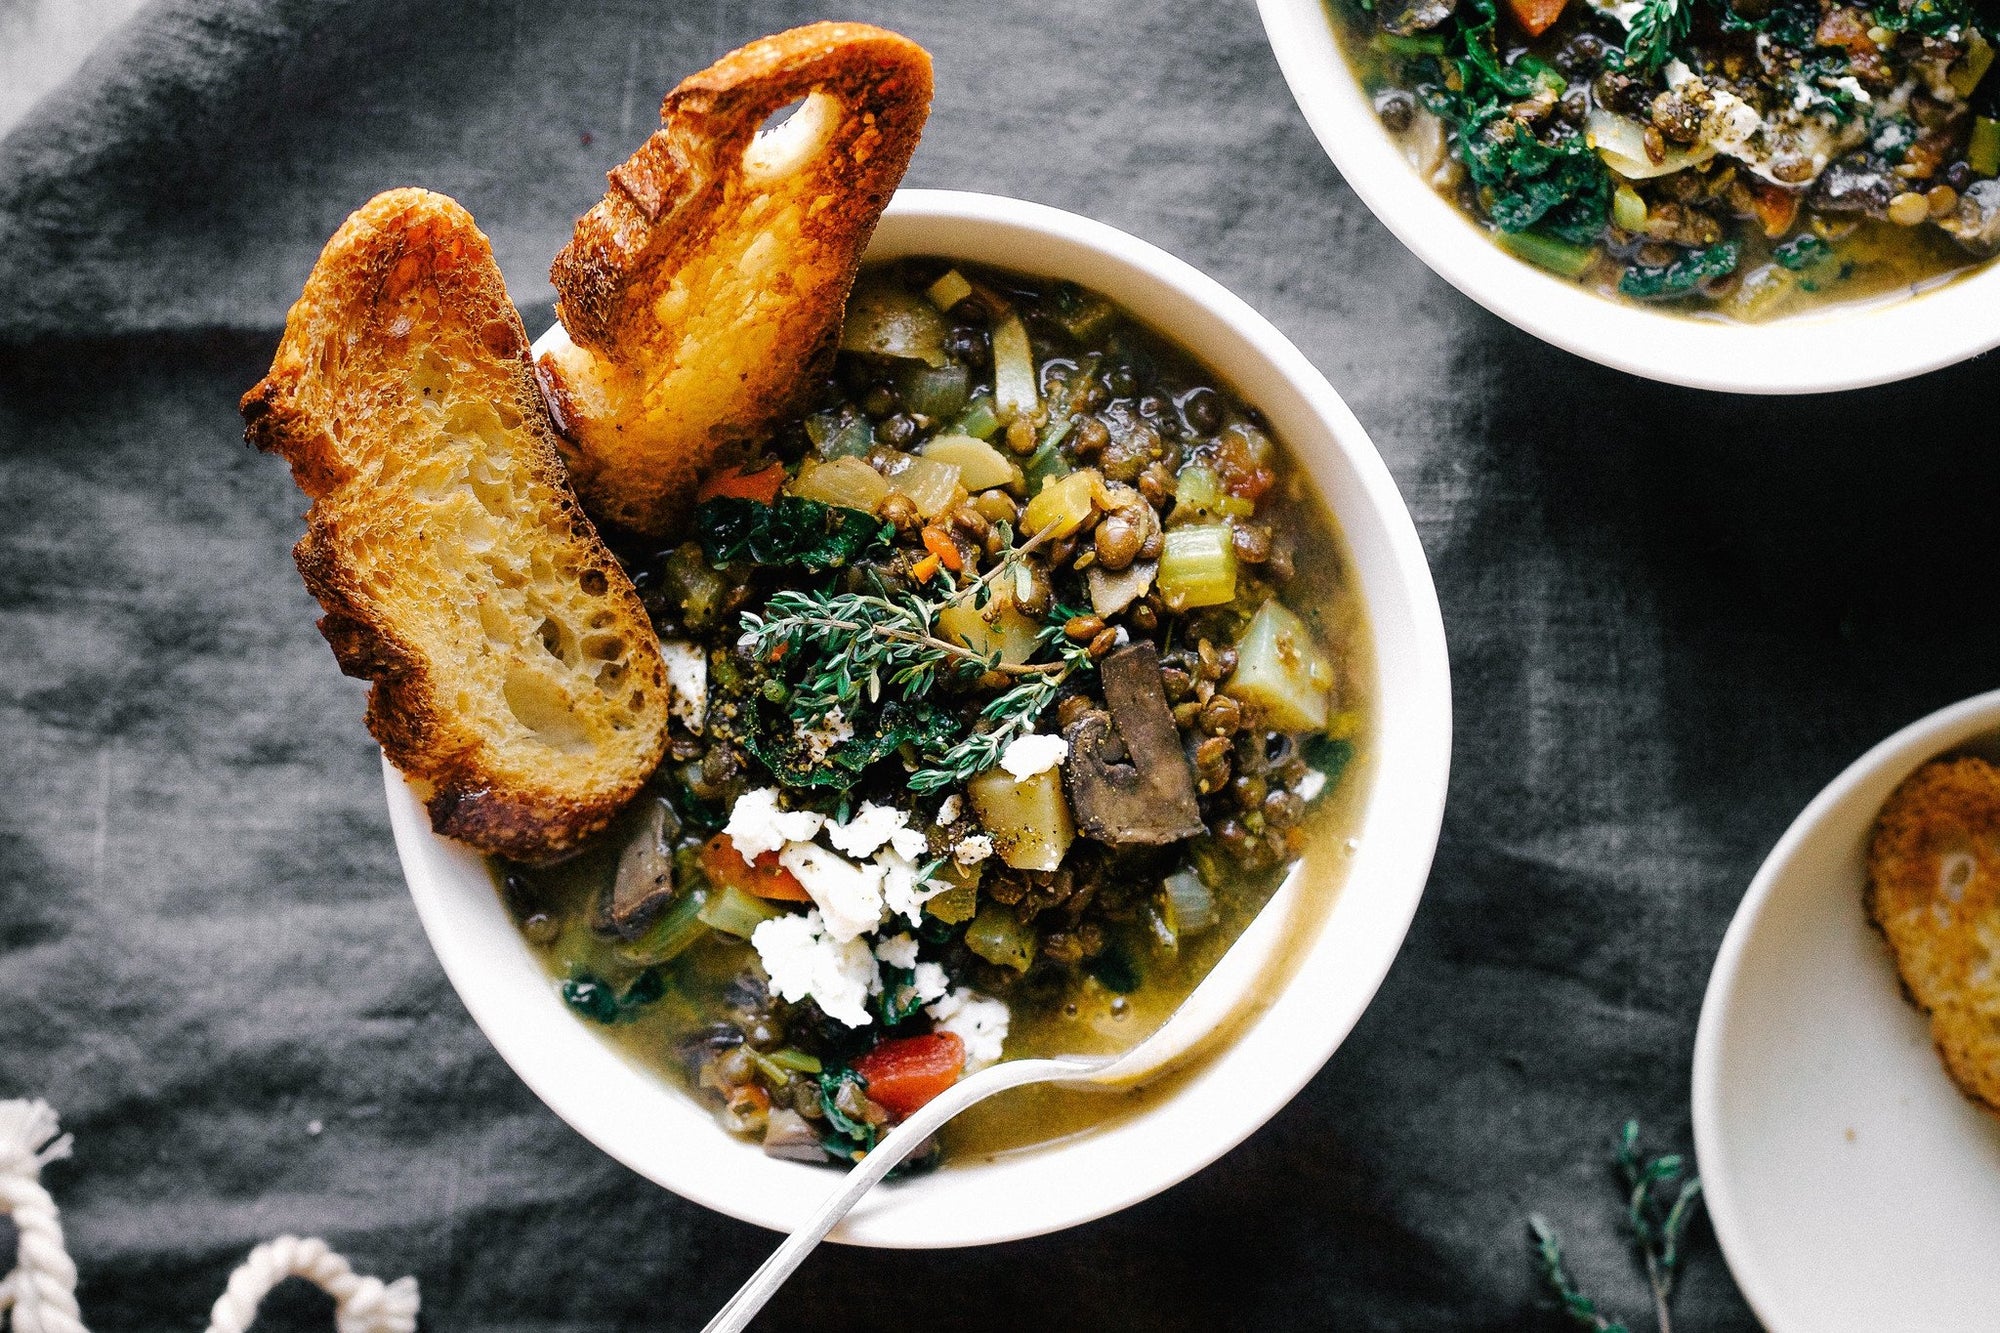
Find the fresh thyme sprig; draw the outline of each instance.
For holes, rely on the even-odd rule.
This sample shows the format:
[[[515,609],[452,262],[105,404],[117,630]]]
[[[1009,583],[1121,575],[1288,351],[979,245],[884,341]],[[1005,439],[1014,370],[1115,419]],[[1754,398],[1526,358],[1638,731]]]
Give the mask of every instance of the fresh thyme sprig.
[[[1032,731],[1035,722],[1051,703],[1070,674],[1089,665],[1088,646],[1072,643],[1065,637],[1061,620],[1045,626],[1038,636],[1038,645],[1055,644],[1059,655],[1058,662],[1046,664],[1051,670],[1017,684],[988,703],[979,715],[983,726],[936,757],[929,766],[914,773],[907,783],[913,792],[924,794],[963,782],[995,766],[1009,742]]]
[[[1643,0],[1630,22],[1624,52],[1624,63],[1627,68],[1653,72],[1669,59],[1674,45],[1686,39],[1691,32],[1695,0]]]
[[[1639,1146],[1639,1123],[1627,1120],[1614,1140],[1613,1156],[1625,1188],[1626,1226],[1642,1259],[1650,1287],[1658,1333],[1671,1333],[1670,1300],[1680,1272],[1683,1240],[1699,1206],[1702,1184],[1697,1176],[1681,1181],[1686,1163],[1678,1153],[1644,1159]],[[1543,1217],[1533,1214],[1529,1219],[1537,1261],[1544,1281],[1574,1324],[1601,1333],[1627,1333],[1626,1324],[1608,1319],[1576,1285],[1567,1270],[1557,1234]]]

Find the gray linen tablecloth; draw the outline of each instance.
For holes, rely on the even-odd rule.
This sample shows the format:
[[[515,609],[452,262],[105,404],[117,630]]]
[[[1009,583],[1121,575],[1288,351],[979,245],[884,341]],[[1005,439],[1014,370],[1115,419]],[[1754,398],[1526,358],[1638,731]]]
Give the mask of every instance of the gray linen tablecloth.
[[[383,187],[417,182],[458,196],[490,234],[531,329],[551,318],[546,263],[679,77],[752,36],[825,14],[807,3],[171,0],[66,11],[56,0],[11,0],[0,11],[0,565],[0,1095],[44,1094],[77,1134],[77,1159],[52,1169],[96,1330],[193,1329],[244,1251],[279,1231],[324,1234],[371,1272],[418,1275],[433,1330],[695,1328],[767,1251],[771,1236],[682,1202],[617,1166],[545,1111],[486,1046],[431,959],[401,884],[357,683],[339,677],[287,555],[302,506],[281,465],[241,446],[234,400],[260,373],[319,245],[349,210]],[[1797,808],[1850,758],[1896,725],[1993,682],[2000,467],[1991,362],[1841,398],[1757,402],[1662,388],[1557,353],[1481,312],[1411,258],[1352,196],[1295,113],[1248,0],[901,3],[847,7],[917,37],[937,56],[938,102],[908,183],[1010,193],[1089,214],[1161,244],[1236,290],[1292,336],[1350,401],[1395,473],[1433,561],[1452,646],[1457,736],[1451,804],[1425,905],[1380,996],[1334,1061],[1266,1129],[1194,1180],[1104,1222],[1034,1241],[955,1254],[822,1251],[774,1305],[770,1328],[1557,1328],[1526,1257],[1524,1214],[1541,1209],[1566,1233],[1585,1284],[1636,1318],[1643,1290],[1620,1236],[1602,1147],[1624,1116],[1684,1146],[1690,1047],[1707,967],[1748,876]],[[1685,1329],[1753,1327],[1704,1228],[1678,1309]],[[315,1303],[296,1298],[273,1324],[308,1327]]]

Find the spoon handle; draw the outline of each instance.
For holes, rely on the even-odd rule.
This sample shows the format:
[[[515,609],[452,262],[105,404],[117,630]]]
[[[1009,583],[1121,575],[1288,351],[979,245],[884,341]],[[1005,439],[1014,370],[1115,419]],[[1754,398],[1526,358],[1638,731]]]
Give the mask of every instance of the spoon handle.
[[[792,1233],[707,1324],[702,1333],[740,1333],[813,1249],[874,1185],[955,1115],[993,1094],[1029,1083],[1077,1077],[1079,1069],[1066,1061],[1022,1060],[998,1064],[954,1085],[905,1119],[848,1171],[840,1186],[807,1222]]]

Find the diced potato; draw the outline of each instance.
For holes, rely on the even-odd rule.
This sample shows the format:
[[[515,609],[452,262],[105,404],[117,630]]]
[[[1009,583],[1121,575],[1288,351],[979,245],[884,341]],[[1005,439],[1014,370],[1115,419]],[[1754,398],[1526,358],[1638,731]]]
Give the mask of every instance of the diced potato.
[[[1074,837],[1074,827],[1063,792],[1059,769],[1051,769],[1018,782],[1004,770],[994,769],[973,779],[966,788],[974,808],[1003,862],[1014,869],[1056,870]]]
[[[1025,327],[1018,315],[1009,311],[993,328],[991,336],[992,357],[994,368],[994,409],[1002,421],[1038,417],[1041,407],[1031,347]]]
[[[985,657],[998,652],[1003,662],[1016,665],[1026,662],[1033,653],[1040,628],[1036,621],[1017,610],[1009,600],[995,596],[983,610],[972,605],[969,600],[948,605],[939,611],[936,622],[942,638],[962,644]]]
[[[941,434],[922,447],[922,456],[944,463],[956,465],[960,470],[959,481],[970,493],[1006,485],[1020,476],[1019,468],[1001,452],[985,442],[966,435]]]
[[[1259,608],[1236,645],[1237,665],[1225,686],[1225,693],[1260,706],[1270,728],[1286,731],[1319,731],[1326,727],[1329,714],[1329,696],[1334,680],[1334,666],[1304,622],[1274,598]]]
[[[948,312],[972,293],[971,284],[955,269],[951,269],[927,288],[927,296],[940,311]]]
[[[838,347],[843,351],[922,361],[937,368],[949,360],[943,346],[951,327],[934,306],[892,284],[865,283],[856,287],[850,297]]]
[[[1227,524],[1193,524],[1167,530],[1157,575],[1160,594],[1173,609],[1225,604],[1236,595],[1237,567],[1232,531]]]
[[[907,497],[925,519],[934,518],[953,507],[960,484],[960,470],[957,464],[922,456],[911,458],[907,465],[890,479],[891,488]]]
[[[1089,519],[1102,488],[1101,475],[1094,469],[1084,469],[1047,484],[1029,502],[1023,514],[1023,532],[1029,535],[1038,534],[1051,524],[1056,525],[1051,537],[1058,539],[1071,535]]]
[[[856,457],[842,457],[804,467],[788,488],[793,495],[831,505],[856,509],[872,513],[883,498],[889,494],[891,487],[871,466]]]

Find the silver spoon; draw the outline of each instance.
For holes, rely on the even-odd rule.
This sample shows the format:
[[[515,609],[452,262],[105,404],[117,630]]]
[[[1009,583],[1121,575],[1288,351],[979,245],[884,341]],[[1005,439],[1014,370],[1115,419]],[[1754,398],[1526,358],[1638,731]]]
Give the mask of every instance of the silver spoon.
[[[1030,1084],[1051,1083],[1104,1089],[1128,1086],[1156,1074],[1206,1042],[1232,1016],[1275,958],[1299,888],[1297,868],[1203,980],[1152,1035],[1122,1055],[1075,1056],[1007,1061],[989,1067],[960,1081],[906,1118],[850,1169],[833,1195],[762,1264],[704,1328],[703,1333],[739,1333],[837,1224],[888,1173],[960,1112],[998,1093]]]

